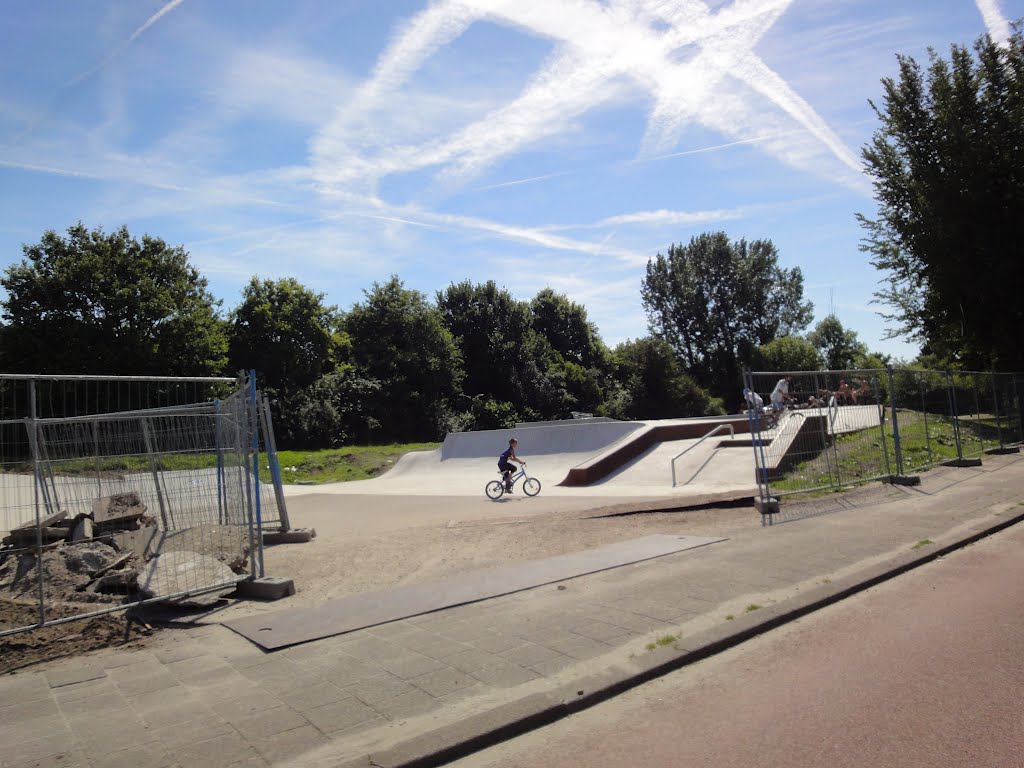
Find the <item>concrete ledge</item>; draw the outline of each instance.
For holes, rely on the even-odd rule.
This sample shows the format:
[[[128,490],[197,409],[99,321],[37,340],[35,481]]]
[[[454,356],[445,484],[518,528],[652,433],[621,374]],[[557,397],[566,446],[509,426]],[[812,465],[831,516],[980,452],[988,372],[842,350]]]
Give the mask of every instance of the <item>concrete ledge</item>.
[[[726,424],[732,425],[736,433],[749,433],[750,425],[747,416],[733,416],[711,417],[667,424],[651,423],[636,430],[606,451],[593,459],[569,470],[568,475],[557,485],[569,487],[587,486],[603,478],[639,456],[650,447],[661,442],[701,438],[715,427]]]
[[[296,590],[292,579],[280,577],[263,577],[257,579],[242,581],[237,585],[236,594],[240,597],[267,600],[276,600],[295,594]]]
[[[310,529],[300,528],[287,531],[265,531],[261,534],[264,545],[272,545],[294,543],[307,543],[317,536],[315,529]]]
[[[627,664],[582,677],[549,693],[534,694],[404,742],[391,749],[345,762],[344,768],[367,764],[384,768],[429,768],[442,765],[548,724],[612,698],[630,689],[738,645],[748,640],[854,595],[1023,521],[1023,513],[983,526],[970,535],[946,537],[947,543],[920,549],[912,549],[885,562],[869,566],[858,572],[809,590],[781,603],[748,612],[703,631],[634,657]]]
[[[940,462],[941,466],[965,468],[982,466],[982,460],[979,458],[965,458],[963,459],[951,459],[946,461]]]

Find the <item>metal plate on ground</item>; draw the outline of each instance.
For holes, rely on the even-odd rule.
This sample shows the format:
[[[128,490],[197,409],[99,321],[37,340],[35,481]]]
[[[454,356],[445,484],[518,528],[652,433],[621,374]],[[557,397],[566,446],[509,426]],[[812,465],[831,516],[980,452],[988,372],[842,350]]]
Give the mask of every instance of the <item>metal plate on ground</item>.
[[[437,581],[334,599],[314,606],[286,609],[228,621],[224,625],[267,650],[274,650],[443,609],[499,596],[711,544],[726,540],[721,538],[658,534],[580,552],[476,571]]]

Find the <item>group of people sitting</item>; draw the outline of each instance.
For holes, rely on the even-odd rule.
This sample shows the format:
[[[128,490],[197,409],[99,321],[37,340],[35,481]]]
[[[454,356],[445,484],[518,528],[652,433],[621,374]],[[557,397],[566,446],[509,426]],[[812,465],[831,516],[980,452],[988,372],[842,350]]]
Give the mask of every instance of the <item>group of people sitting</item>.
[[[809,395],[806,401],[800,400],[791,390],[793,376],[786,375],[777,382],[770,396],[770,406],[765,408],[763,398],[756,392],[747,388],[743,389],[744,400],[748,408],[757,414],[764,417],[768,428],[773,428],[778,424],[779,414],[788,408],[823,408],[835,405],[855,405],[868,402],[872,390],[868,380],[857,377],[852,379],[853,385],[840,378],[836,391],[822,388]]]

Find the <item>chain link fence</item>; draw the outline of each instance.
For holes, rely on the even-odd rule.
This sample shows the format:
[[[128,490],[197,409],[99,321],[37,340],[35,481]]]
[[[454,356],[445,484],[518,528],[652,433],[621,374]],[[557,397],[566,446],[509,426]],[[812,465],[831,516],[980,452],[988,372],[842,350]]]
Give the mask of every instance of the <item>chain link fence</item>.
[[[122,609],[148,601],[195,602],[232,591],[238,582],[263,574],[261,522],[279,530],[287,527],[287,515],[277,505],[280,489],[258,480],[261,464],[277,465],[262,451],[273,448],[272,425],[252,378],[187,379],[5,376],[0,377],[0,527],[5,535],[0,546],[0,635]]]
[[[761,502],[789,494],[828,490],[871,480],[903,482],[907,474],[941,464],[976,463],[983,454],[1018,450],[1024,434],[1019,397],[1021,378],[1019,374],[980,372],[951,372],[901,368],[872,370],[773,372],[744,372],[744,396],[754,438],[755,463]]]

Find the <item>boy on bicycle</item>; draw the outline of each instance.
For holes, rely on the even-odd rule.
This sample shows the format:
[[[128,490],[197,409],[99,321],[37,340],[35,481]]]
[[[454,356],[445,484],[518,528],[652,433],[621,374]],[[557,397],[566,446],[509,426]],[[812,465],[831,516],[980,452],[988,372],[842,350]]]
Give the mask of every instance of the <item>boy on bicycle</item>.
[[[512,490],[511,476],[515,469],[511,464],[512,460],[524,466],[526,462],[518,458],[515,453],[515,449],[519,442],[514,437],[509,439],[509,446],[505,451],[500,454],[498,461],[498,468],[503,474],[506,492],[511,494]]]

